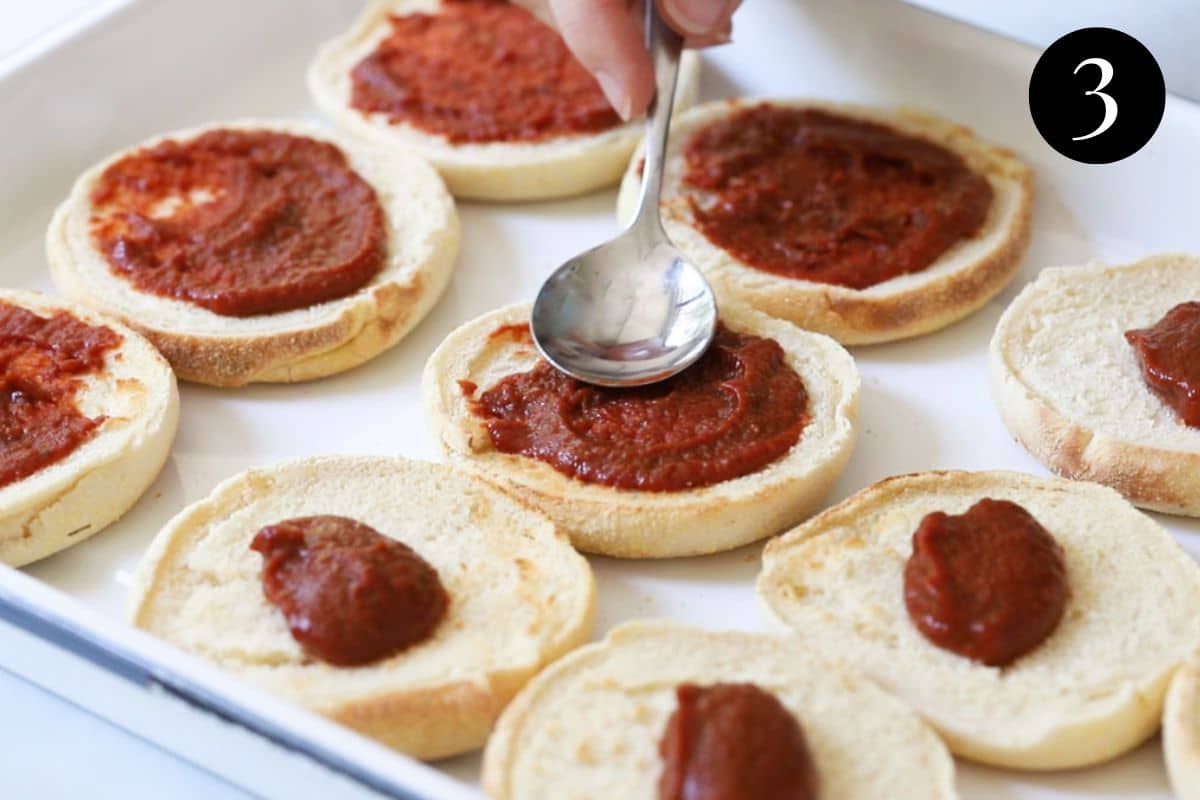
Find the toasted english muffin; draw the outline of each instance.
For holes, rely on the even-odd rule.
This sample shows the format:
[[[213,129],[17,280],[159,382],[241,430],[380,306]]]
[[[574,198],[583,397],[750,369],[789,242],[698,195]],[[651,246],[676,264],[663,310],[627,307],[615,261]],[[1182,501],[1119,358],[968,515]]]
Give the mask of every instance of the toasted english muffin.
[[[395,344],[429,312],[448,283],[458,251],[459,225],[453,201],[436,173],[419,158],[334,135],[312,124],[290,121],[243,121],[225,124],[214,124],[157,137],[113,156],[83,173],[57,210],[47,231],[47,256],[55,283],[66,296],[115,316],[148,337],[168,359],[180,379],[219,386],[237,386],[255,382],[297,382],[319,378],[358,366]],[[294,310],[248,316],[227,316],[192,302],[143,291],[131,281],[115,273],[91,237],[92,192],[107,167],[127,156],[165,141],[186,142],[216,130],[277,132],[332,143],[346,156],[350,168],[372,187],[383,211],[386,246],[381,269],[365,286],[347,295]]]
[[[433,759],[481,747],[501,708],[539,668],[587,639],[596,596],[590,568],[548,520],[483,483],[446,466],[381,457],[319,457],[246,472],[221,483],[210,496],[182,511],[159,533],[136,570],[130,596],[130,619],[137,627],[218,664],[250,682],[303,705],[414,757]],[[259,529],[285,520],[315,515],[347,516],[409,546],[435,569],[449,599],[446,613],[429,638],[401,652],[361,666],[335,666],[307,654],[290,633],[283,613],[263,596],[261,556],[249,548]]]
[[[1200,568],[1160,526],[1105,486],[1006,472],[930,472],[887,479],[864,490],[767,544],[756,588],[771,618],[859,669],[906,701],[936,729],[954,753],[980,762],[1019,769],[1062,769],[1099,763],[1132,749],[1158,730],[1168,681],[1200,640]],[[1060,546],[1066,569],[1067,602],[1056,628],[1041,643],[1005,667],[988,666],[931,643],[913,623],[906,609],[904,573],[918,525],[930,512],[960,513],[984,497],[1017,502],[1038,521]]]
[[[582,551],[627,558],[654,558],[704,554],[731,549],[773,534],[816,511],[847,461],[856,437],[859,377],[851,357],[832,340],[745,308],[722,307],[721,320],[731,331],[775,339],[784,350],[784,361],[804,382],[810,418],[795,444],[778,459],[749,474],[701,487],[671,491],[630,490],[582,480],[560,472],[544,461],[495,449],[483,420],[473,411],[473,400],[506,376],[531,369],[541,360],[531,342],[494,333],[528,323],[530,307],[524,304],[498,309],[463,325],[449,335],[429,359],[423,377],[423,392],[430,423],[443,449],[453,462],[501,487],[550,516]]]
[[[352,87],[351,72],[388,34],[388,17],[438,13],[442,0],[373,0],[350,30],[322,46],[308,72],[308,85],[316,104],[340,129],[389,148],[412,150],[435,166],[455,197],[513,201],[557,198],[579,194],[617,183],[642,134],[642,121],[636,120],[597,132],[563,135],[532,141],[452,142],[445,136],[425,131],[409,123],[392,123],[384,113],[366,113],[351,105]],[[698,91],[700,60],[694,52],[685,52],[681,61],[675,107],[684,108],[693,103]]]
[[[167,459],[178,426],[179,400],[175,377],[165,361],[148,341],[122,324],[87,309],[31,291],[0,289],[0,302],[23,308],[43,318],[62,311],[88,325],[107,328],[119,335],[120,343],[105,353],[99,372],[82,376],[74,404],[84,416],[101,421],[98,427],[73,451],[14,482],[0,486],[0,562],[15,566],[24,565],[86,540],[122,516],[153,483]],[[10,384],[9,391],[20,393],[30,389]],[[19,402],[10,395],[4,402]]]
[[[485,752],[483,782],[488,795],[496,800],[530,800],[553,797],[653,799],[664,764],[657,747],[676,704],[675,689],[679,684],[751,683],[771,694],[799,721],[816,772],[819,796],[832,798],[933,800],[955,797],[953,762],[937,737],[900,701],[806,645],[783,637],[735,632],[711,632],[666,621],[638,621],[621,625],[600,642],[580,649],[552,665],[527,686],[503,714]]]
[[[1169,513],[1200,516],[1200,428],[1186,425],[1170,407],[1147,387],[1134,348],[1123,336],[1127,330],[1151,327],[1178,303],[1200,300],[1200,257],[1181,254],[1150,256],[1130,264],[1114,266],[1093,265],[1046,269],[1016,297],[999,321],[990,346],[991,384],[1001,417],[1016,439],[1046,466],[1063,476],[1102,483],[1118,490],[1136,505]]]
[[[664,175],[662,209],[664,227],[676,246],[707,275],[719,298],[747,304],[772,316],[827,335],[848,346],[883,342],[930,333],[978,310],[1014,277],[1029,243],[1032,205],[1032,176],[1029,168],[1010,152],[982,140],[964,126],[911,109],[884,110],[824,101],[781,99],[738,99],[705,103],[676,116],[673,122]],[[987,178],[994,195],[981,229],[973,236],[958,241],[922,270],[893,277],[861,289],[780,275],[750,265],[713,243],[697,228],[689,199],[702,197],[696,189],[684,186],[685,153],[693,136],[710,125],[763,103],[786,109],[810,109],[882,126],[939,145],[960,156],[971,170]],[[617,215],[622,225],[633,218],[641,187],[641,158],[635,155],[628,167],[619,193]]]
[[[1196,654],[1181,668],[1172,681],[1166,700],[1163,722],[1163,749],[1171,782],[1179,800],[1198,800],[1200,796],[1200,654]]]

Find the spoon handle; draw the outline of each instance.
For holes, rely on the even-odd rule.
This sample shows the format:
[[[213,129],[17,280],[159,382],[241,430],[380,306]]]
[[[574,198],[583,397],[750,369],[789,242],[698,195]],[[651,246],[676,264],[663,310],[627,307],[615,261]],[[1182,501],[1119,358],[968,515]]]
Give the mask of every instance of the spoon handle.
[[[658,11],[656,0],[646,0],[646,35],[647,45],[655,69],[656,93],[647,114],[642,187],[638,213],[630,227],[638,229],[651,238],[663,237],[659,205],[669,128],[674,102],[680,57],[683,46],[683,38],[667,25]]]

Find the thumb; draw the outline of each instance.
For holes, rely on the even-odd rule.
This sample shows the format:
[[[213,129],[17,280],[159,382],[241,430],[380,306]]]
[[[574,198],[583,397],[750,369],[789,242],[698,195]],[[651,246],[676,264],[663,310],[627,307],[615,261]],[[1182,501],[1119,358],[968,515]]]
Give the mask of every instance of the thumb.
[[[702,39],[721,34],[727,30],[732,16],[739,4],[740,0],[658,0],[661,12],[671,26],[686,38],[693,39]]]

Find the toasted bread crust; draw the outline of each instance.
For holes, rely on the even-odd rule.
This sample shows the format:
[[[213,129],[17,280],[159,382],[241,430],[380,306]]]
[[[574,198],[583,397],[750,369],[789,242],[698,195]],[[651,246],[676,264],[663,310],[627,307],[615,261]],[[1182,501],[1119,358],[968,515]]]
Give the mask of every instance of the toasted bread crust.
[[[79,400],[86,413],[108,417],[92,437],[61,461],[51,464],[26,478],[0,488],[0,562],[20,567],[88,539],[121,517],[153,483],[167,459],[178,426],[179,401],[175,378],[166,362],[146,340],[124,325],[86,309],[31,291],[0,289],[0,299],[43,315],[62,309],[89,324],[106,326],[122,335],[122,344],[107,356],[103,375],[87,378]]]
[[[1116,277],[1131,278],[1139,274],[1180,272],[1175,297],[1164,298],[1164,307],[1200,296],[1200,258],[1183,255],[1160,255],[1125,265],[1048,269],[1022,290],[1000,319],[990,345],[990,371],[993,394],[1001,417],[1018,442],[1050,469],[1066,478],[1093,481],[1112,487],[1138,506],[1168,513],[1200,517],[1200,450],[1187,446],[1167,447],[1097,428],[1095,424],[1060,410],[1064,398],[1050,396],[1033,388],[1023,374],[1023,361],[1030,357],[1022,332],[1038,317],[1037,304],[1049,296],[1075,287],[1100,286]],[[1100,299],[1081,313],[1094,315],[1096,330],[1107,329],[1109,321]],[[1082,339],[1070,345],[1077,348],[1079,369],[1088,369],[1094,357]],[[1122,355],[1133,361],[1132,348],[1120,341]],[[1149,395],[1147,387],[1134,383],[1131,390]],[[1146,319],[1136,324],[1151,324],[1158,319]]]
[[[480,375],[496,364],[510,372],[531,368],[534,357],[531,349],[490,340],[497,327],[528,321],[529,306],[521,303],[486,314],[452,332],[428,360],[423,377],[423,393],[430,423],[445,453],[458,465],[512,493],[549,516],[566,531],[575,546],[587,552],[626,558],[657,558],[704,554],[726,550],[769,536],[817,510],[848,459],[855,440],[859,379],[851,357],[832,340],[744,308],[724,307],[722,317],[732,328],[777,339],[804,382],[814,417],[790,452],[758,472],[708,487],[675,492],[630,491],[576,480],[535,459],[493,450],[488,434],[474,415],[458,382],[473,381],[483,390],[500,375]]]
[[[53,280],[65,295],[117,317],[152,341],[183,380],[228,388],[255,382],[295,382],[311,380],[344,371],[366,362],[400,340],[430,311],[450,279],[459,246],[459,224],[452,200],[431,168],[410,156],[383,154],[379,150],[334,137],[314,126],[300,123],[252,121],[212,125],[159,137],[138,147],[166,138],[187,139],[213,128],[268,129],[332,141],[350,156],[354,167],[379,191],[389,235],[388,264],[372,282],[354,294],[308,309],[245,319],[217,316],[194,306],[140,292],[130,284],[121,285],[99,273],[107,268],[86,234],[90,189],[106,165],[126,153],[120,153],[81,175],[67,200],[57,209],[47,232],[47,255]],[[401,231],[396,220],[417,216],[425,229]],[[182,306],[189,310],[185,321],[176,311]],[[384,174],[399,181],[383,185]]]
[[[683,149],[691,133],[720,118],[763,101],[739,100],[703,104],[678,117],[674,125],[664,192],[664,224],[675,243],[706,272],[719,296],[749,304],[764,313],[828,335],[845,345],[872,344],[920,335],[940,329],[978,310],[1014,278],[1030,242],[1033,195],[1032,172],[1013,153],[980,140],[968,128],[918,111],[903,108],[883,111],[853,105],[801,100],[767,100],[773,104],[816,108],[890,126],[933,141],[962,155],[970,167],[989,178],[997,195],[983,231],[972,239],[953,247],[923,271],[893,279],[862,290],[783,277],[751,267],[716,247],[690,225],[691,212],[679,193]],[[632,217],[640,188],[640,161],[635,157],[626,172],[618,202],[618,219],[623,222]]]
[[[1171,783],[1179,800],[1200,800],[1200,652],[1178,671],[1171,684],[1166,701],[1163,722],[1163,749]]]
[[[308,72],[308,85],[317,107],[347,133],[385,146],[412,149],[436,167],[455,197],[500,201],[527,201],[568,197],[617,183],[641,136],[642,124],[636,120],[600,133],[565,136],[538,142],[505,142],[457,145],[408,125],[394,125],[382,114],[364,114],[350,105],[351,83],[348,75],[355,64],[369,53],[386,33],[388,15],[437,12],[440,0],[373,0],[348,32],[322,45]],[[682,109],[694,103],[698,91],[700,60],[694,52],[686,52],[681,61],[675,108]]]

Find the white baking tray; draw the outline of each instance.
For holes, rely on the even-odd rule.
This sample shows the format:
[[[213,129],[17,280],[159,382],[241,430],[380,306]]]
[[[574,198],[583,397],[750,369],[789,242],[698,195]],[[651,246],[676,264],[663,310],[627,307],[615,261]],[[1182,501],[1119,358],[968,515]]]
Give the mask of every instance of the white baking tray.
[[[396,796],[476,797],[477,755],[425,767],[226,677],[221,671],[132,630],[122,621],[125,584],[140,554],[165,520],[224,478],[250,466],[319,453],[374,453],[438,459],[419,401],[419,374],[426,357],[453,326],[503,303],[530,298],[552,265],[613,233],[613,191],[564,202],[508,206],[461,204],[465,244],[453,282],[434,313],[394,350],[351,373],[313,384],[226,391],[184,386],[183,419],[173,455],[155,486],[125,519],[91,541],[20,572],[0,568],[0,614],[164,694],[216,711],[228,722],[196,726],[179,702],[144,701],[145,693],[117,679],[103,692],[73,698],[262,794],[342,780],[310,763],[312,759]],[[860,443],[831,501],[891,474],[935,468],[1006,468],[1044,472],[1009,436],[994,410],[986,380],[986,341],[1005,303],[1043,266],[1098,259],[1118,261],[1161,250],[1200,250],[1194,191],[1200,183],[1200,106],[1170,97],[1160,130],[1146,149],[1117,166],[1086,166],[1067,161],[1041,142],[1028,115],[1025,87],[1037,52],[1024,45],[888,0],[752,0],[738,13],[737,44],[707,53],[703,96],[796,95],[922,106],[961,121],[1020,152],[1038,171],[1034,241],[1021,277],[994,302],[966,321],[922,339],[854,351],[864,378]],[[0,284],[50,289],[42,249],[43,228],[76,174],[98,158],[155,133],[214,120],[273,115],[315,116],[304,89],[304,68],[319,42],[344,28],[358,3],[273,0],[112,2],[0,66]],[[665,615],[713,627],[760,628],[752,587],[760,547],[717,556],[657,563],[592,559],[601,587],[597,635],[626,618]],[[959,763],[960,792],[967,798],[1169,797],[1157,740],[1110,764],[1090,770],[1026,775]],[[69,683],[30,666],[42,642],[3,626],[4,664],[69,695]],[[1191,553],[1200,553],[1200,524],[1160,517]]]

